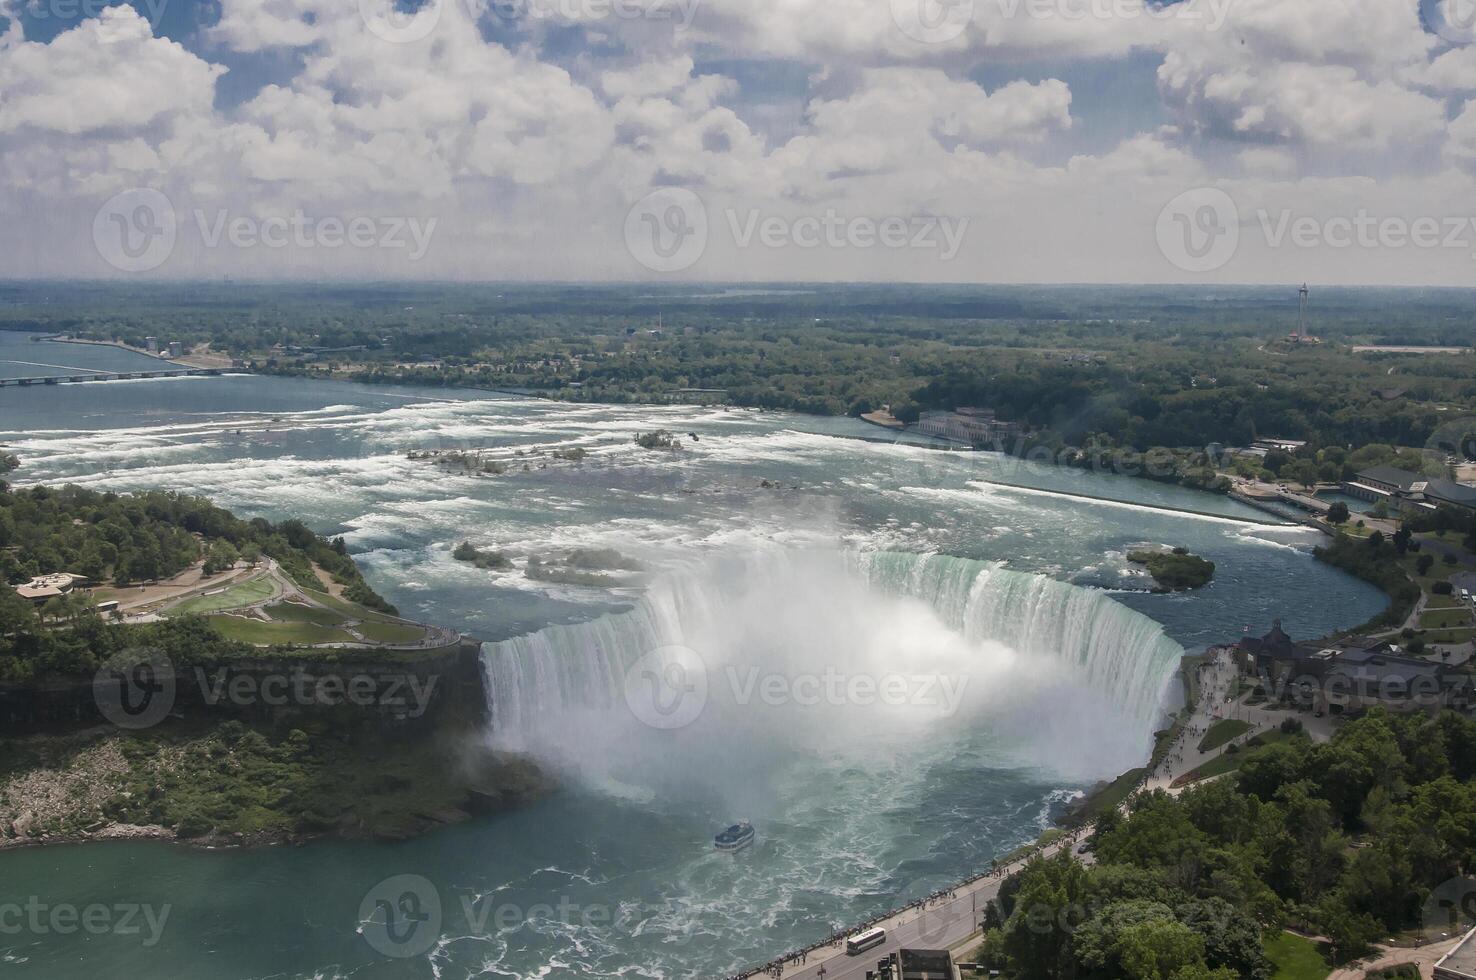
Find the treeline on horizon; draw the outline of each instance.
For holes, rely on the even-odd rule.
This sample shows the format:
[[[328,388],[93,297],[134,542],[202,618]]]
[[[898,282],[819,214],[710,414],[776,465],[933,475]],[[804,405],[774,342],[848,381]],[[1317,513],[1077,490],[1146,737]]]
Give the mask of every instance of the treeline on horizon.
[[[1393,715],[1377,708],[1341,727],[1327,743],[1313,744],[1294,723],[1283,727],[1284,740],[1250,751],[1236,774],[1190,788],[1177,798],[1159,790],[1134,797],[1125,814],[1113,809],[1099,817],[1091,839],[1097,863],[1086,867],[1068,850],[1034,861],[1004,882],[997,900],[986,909],[982,962],[1032,980],[1205,980],[1266,979],[1273,973],[1263,954],[1263,936],[1288,927],[1328,938],[1334,960],[1342,963],[1363,955],[1378,941],[1419,927],[1461,928],[1460,922],[1432,921],[1448,913],[1436,891],[1476,868],[1476,722],[1453,713]]]
[[[186,617],[144,627],[105,625],[82,596],[57,598],[39,608],[10,588],[38,575],[70,571],[103,585],[124,586],[172,577],[203,558],[208,575],[227,569],[240,557],[252,562],[264,555],[274,559],[299,586],[324,592],[325,588],[312,569],[314,562],[342,586],[345,599],[392,614],[396,611],[368,585],[340,539],[326,540],[299,521],[242,520],[201,497],[162,491],[122,494],[73,486],[12,488],[0,481],[0,575],[8,586],[0,589],[0,682],[25,682],[52,674],[69,675],[95,670],[109,655],[132,644],[152,645],[184,654],[196,643],[193,656],[237,650],[240,644],[224,644],[207,625]]]
[[[1454,409],[1476,407],[1476,357],[1352,353],[1333,344],[1470,344],[1476,292],[1455,290],[1314,289],[1312,329],[1330,344],[1296,349],[1277,343],[1297,322],[1295,287],[1011,287],[874,285],[785,287],[346,285],[205,285],[169,287],[81,286],[62,295],[52,286],[0,286],[0,328],[80,334],[142,345],[145,336],[203,344],[253,360],[259,370],[309,374],[317,366],[271,348],[365,348],[323,356],[360,381],[538,390],[579,402],[669,402],[679,388],[720,389],[727,404],[828,415],[857,415],[888,405],[905,420],[924,410],[979,405],[1069,445],[1097,441],[1136,449],[1241,445],[1265,436],[1307,440],[1317,447],[1424,446]]]

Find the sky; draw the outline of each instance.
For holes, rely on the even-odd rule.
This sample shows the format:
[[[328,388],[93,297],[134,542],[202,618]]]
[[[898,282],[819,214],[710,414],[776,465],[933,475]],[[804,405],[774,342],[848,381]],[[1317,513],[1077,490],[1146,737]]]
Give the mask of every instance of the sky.
[[[0,0],[0,278],[414,280],[1284,283],[1470,286],[1476,276],[1476,0],[528,0]]]

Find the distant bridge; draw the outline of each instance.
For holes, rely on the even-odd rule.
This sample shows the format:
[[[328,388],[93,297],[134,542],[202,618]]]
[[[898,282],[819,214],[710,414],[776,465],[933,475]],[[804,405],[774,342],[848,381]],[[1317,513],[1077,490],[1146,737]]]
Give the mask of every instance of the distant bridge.
[[[0,378],[0,387],[14,387],[40,385],[51,385],[120,380],[151,379],[188,376],[220,376],[225,372],[225,368],[189,368],[181,369],[124,372],[92,372],[84,374],[44,376],[15,378]]]

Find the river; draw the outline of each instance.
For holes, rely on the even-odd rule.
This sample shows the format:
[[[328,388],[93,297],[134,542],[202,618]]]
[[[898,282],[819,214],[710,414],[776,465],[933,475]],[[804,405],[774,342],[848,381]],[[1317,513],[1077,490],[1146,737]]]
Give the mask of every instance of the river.
[[[560,776],[564,789],[535,807],[396,844],[335,842],[251,851],[202,851],[149,841],[0,852],[1,902],[169,906],[161,935],[0,934],[5,975],[63,980],[98,976],[223,978],[717,977],[988,867],[991,858],[1035,837],[1071,796],[1142,761],[1171,699],[1177,657],[1282,619],[1292,636],[1310,636],[1363,621],[1384,606],[1381,593],[1311,559],[1316,531],[1262,525],[1265,515],[1225,498],[1127,478],[882,442],[864,422],[722,408],[573,405],[503,395],[242,376],[0,390],[0,442],[25,460],[15,482],[67,482],[115,490],[166,488],[201,493],[244,516],[301,517],[321,533],[343,536],[374,586],[407,615],[483,638],[495,744],[531,753]],[[703,711],[676,729],[645,723],[621,695],[625,672],[650,653],[697,657],[708,679]],[[425,880],[441,908],[433,943],[409,956],[386,955],[360,936],[378,884],[401,874]],[[1181,545],[1217,563],[1215,581],[1194,593],[1161,596],[1125,553],[1145,545]],[[557,584],[528,574],[530,557],[556,561],[576,549],[612,549],[643,568],[608,586]],[[827,694],[826,684],[892,675],[948,681],[894,702]],[[759,828],[756,846],[735,858],[712,852],[712,833],[740,817]],[[406,454],[423,450],[483,453],[501,472],[482,474]],[[511,557],[511,569],[480,571],[450,556],[461,540]],[[71,364],[44,342],[16,352],[13,340],[0,358]],[[680,451],[640,449],[633,436],[661,428],[679,436]]]

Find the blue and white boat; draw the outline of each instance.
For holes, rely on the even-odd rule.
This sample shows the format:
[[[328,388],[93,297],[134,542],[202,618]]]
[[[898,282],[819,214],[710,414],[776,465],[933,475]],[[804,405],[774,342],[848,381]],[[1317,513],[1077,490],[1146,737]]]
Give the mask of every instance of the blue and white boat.
[[[754,842],[755,832],[751,823],[745,820],[731,826],[715,836],[714,841],[715,849],[722,852],[734,853],[747,848]]]

